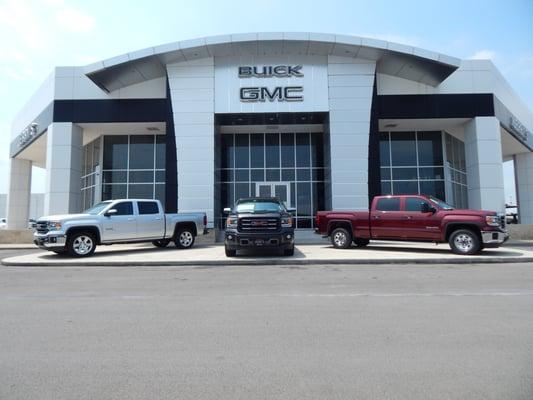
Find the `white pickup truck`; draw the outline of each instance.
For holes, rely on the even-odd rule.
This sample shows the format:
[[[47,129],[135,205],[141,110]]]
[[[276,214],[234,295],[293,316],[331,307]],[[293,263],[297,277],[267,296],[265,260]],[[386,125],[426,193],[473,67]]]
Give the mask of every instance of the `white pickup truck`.
[[[80,214],[55,215],[42,217],[37,220],[34,236],[34,242],[38,247],[58,253],[67,253],[74,257],[87,257],[93,254],[97,245],[108,245],[118,243],[151,242],[158,247],[165,247],[173,240],[178,248],[191,248],[197,235],[207,233],[207,217],[205,213],[189,213],[165,214],[162,205],[158,200],[146,199],[120,199],[105,201],[97,204]]]

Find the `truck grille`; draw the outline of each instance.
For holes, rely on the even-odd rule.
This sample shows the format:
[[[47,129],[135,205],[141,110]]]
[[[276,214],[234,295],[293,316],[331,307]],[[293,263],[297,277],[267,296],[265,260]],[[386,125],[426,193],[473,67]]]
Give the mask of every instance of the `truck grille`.
[[[48,223],[46,222],[37,222],[36,225],[36,231],[41,234],[45,234],[49,232]]]
[[[246,232],[274,231],[278,231],[280,224],[279,218],[241,218],[239,220],[238,227],[239,231]]]

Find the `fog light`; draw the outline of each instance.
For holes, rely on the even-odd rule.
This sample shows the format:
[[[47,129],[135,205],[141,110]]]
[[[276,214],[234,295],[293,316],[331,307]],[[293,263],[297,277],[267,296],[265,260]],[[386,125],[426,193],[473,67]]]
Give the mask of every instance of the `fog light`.
[[[228,240],[233,240],[233,236],[232,235],[228,235]]]
[[[291,239],[292,236],[289,234],[287,235],[286,236],[287,239]]]

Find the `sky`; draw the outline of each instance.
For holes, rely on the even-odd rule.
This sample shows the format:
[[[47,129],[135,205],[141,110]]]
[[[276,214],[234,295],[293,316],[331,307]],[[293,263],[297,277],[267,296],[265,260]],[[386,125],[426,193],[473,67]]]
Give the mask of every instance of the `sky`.
[[[0,193],[7,193],[8,175],[8,154],[11,122],[18,111],[56,66],[83,65],[132,51],[165,43],[211,35],[248,32],[289,31],[321,32],[372,37],[420,47],[460,58],[490,58],[529,108],[533,111],[533,0],[476,0],[420,1],[404,0],[400,2],[385,0],[316,0],[298,1],[264,0],[260,2],[248,0],[198,0],[192,1],[170,0],[133,1],[129,0],[104,0],[78,1],[56,0],[0,0],[0,126]],[[505,164],[506,200],[515,192],[512,166]],[[41,169],[33,174],[32,192],[44,192],[44,175]]]

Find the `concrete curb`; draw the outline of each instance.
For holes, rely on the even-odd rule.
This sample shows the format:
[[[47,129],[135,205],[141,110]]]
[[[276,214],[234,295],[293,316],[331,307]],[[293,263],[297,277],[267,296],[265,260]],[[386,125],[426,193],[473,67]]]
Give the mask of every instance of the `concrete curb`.
[[[276,258],[255,259],[201,260],[179,261],[93,261],[77,260],[61,262],[48,261],[42,262],[42,261],[27,263],[5,259],[1,261],[1,265],[13,267],[127,267],[166,266],[196,267],[239,266],[278,266],[282,265],[286,266],[317,265],[391,265],[414,264],[430,264],[434,265],[443,264],[453,264],[457,265],[474,264],[497,264],[520,263],[533,263],[533,257],[484,257],[475,256],[471,257],[420,259],[422,258],[406,259],[331,259],[326,260],[322,259],[294,259],[286,258],[282,259]]]

